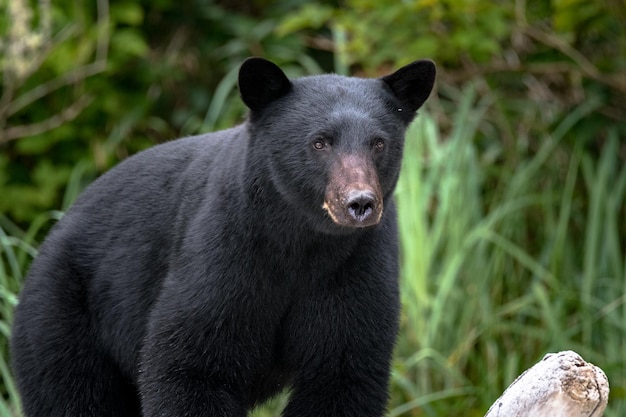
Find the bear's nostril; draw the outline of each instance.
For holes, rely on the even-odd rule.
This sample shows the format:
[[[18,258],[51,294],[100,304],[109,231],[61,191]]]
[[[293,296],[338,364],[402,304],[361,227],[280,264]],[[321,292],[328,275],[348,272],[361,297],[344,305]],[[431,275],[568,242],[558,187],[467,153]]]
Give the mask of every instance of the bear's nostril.
[[[355,215],[360,217],[373,210],[373,203],[369,202],[367,202],[363,204],[359,202],[355,202],[350,205],[349,210]]]
[[[366,191],[359,191],[350,196],[346,204],[348,214],[355,220],[359,222],[362,222],[372,215],[376,207],[376,203],[374,195],[370,192]]]

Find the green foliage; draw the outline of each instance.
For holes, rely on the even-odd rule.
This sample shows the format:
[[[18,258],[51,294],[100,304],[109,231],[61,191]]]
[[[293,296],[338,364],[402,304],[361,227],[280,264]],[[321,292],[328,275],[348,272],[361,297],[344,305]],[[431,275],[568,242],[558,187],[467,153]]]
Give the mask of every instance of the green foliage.
[[[626,341],[625,301],[626,261],[624,257],[626,202],[626,170],[616,151],[621,143],[614,129],[607,132],[608,142],[597,161],[580,145],[564,159],[562,143],[569,137],[577,137],[577,124],[599,104],[590,102],[578,108],[549,135],[545,136],[536,155],[521,158],[509,176],[494,170],[488,152],[477,147],[480,121],[493,103],[477,100],[472,88],[463,93],[450,135],[444,140],[433,117],[422,116],[408,133],[405,162],[397,192],[402,238],[402,286],[404,316],[394,375],[394,394],[390,416],[409,415],[482,415],[514,378],[548,352],[574,349],[606,371],[614,393],[606,416],[621,416],[626,409],[624,398],[626,360],[622,347]]]
[[[552,45],[528,44],[525,38],[540,28],[547,34],[563,41],[561,46],[582,48],[581,52],[592,63],[604,62],[603,69],[616,72],[625,65],[626,40],[618,35],[623,32],[623,24],[626,17],[626,8],[614,2],[590,2],[566,0],[538,3],[517,2],[513,3],[469,0],[439,0],[394,2],[390,0],[349,0],[339,8],[325,2],[307,3],[297,13],[293,13],[284,19],[280,27],[281,33],[292,33],[308,29],[317,30],[324,27],[341,26],[350,34],[346,51],[351,65],[361,66],[371,72],[388,63],[406,63],[418,56],[430,56],[447,68],[458,68],[467,65],[485,63],[498,59],[518,59],[529,58],[538,61],[543,53],[543,60],[558,60],[567,57],[566,47],[561,50]],[[610,58],[605,53],[612,49],[618,56]],[[505,57],[507,52],[518,56]],[[547,52],[545,45],[555,49]]]
[[[443,65],[451,62],[456,63],[460,56],[468,55],[478,62],[487,60],[500,50],[500,42],[506,39],[510,31],[505,25],[513,10],[508,4],[496,2],[481,2],[460,0],[440,1],[410,1],[402,2],[366,0],[349,1],[346,8],[333,8],[324,4],[307,4],[300,12],[286,19],[281,27],[285,34],[307,28],[315,29],[328,25],[338,25],[351,34],[346,51],[349,57],[350,64],[364,65],[369,71],[378,69],[381,65],[392,62],[406,64],[417,57],[411,56],[398,57],[398,50],[415,51],[421,55],[434,57]]]
[[[53,6],[41,2],[35,10],[29,1],[4,2],[1,8],[11,6],[16,14],[38,15],[38,20],[32,19],[17,28],[19,20],[5,21],[0,29],[12,43],[19,43],[9,35],[16,30],[25,37],[39,40],[39,45],[27,54],[11,56],[9,47],[2,49],[3,57],[17,62],[26,61],[30,63],[28,68],[18,74],[8,60],[3,66],[3,89],[0,110],[0,125],[5,128],[0,136],[0,164],[4,169],[0,179],[0,191],[5,198],[0,199],[0,210],[20,222],[30,221],[39,213],[53,207],[59,207],[64,187],[79,165],[84,172],[84,163],[95,161],[97,165],[89,170],[87,179],[93,178],[97,171],[109,167],[113,161],[98,152],[107,144],[107,133],[103,126],[105,120],[121,120],[129,109],[119,102],[137,102],[137,100],[122,100],[124,92],[112,87],[113,80],[103,75],[108,71],[113,73],[132,59],[147,53],[147,45],[137,28],[129,25],[140,23],[142,10],[133,5],[106,5],[99,1],[97,12],[74,2],[54,2]],[[119,24],[126,26],[114,31]]]

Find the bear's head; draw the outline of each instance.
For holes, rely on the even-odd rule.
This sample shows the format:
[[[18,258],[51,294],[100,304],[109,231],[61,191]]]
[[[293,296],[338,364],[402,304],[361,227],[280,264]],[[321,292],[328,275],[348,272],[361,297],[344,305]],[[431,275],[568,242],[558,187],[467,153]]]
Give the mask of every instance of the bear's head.
[[[314,223],[316,229],[330,234],[378,225],[384,215],[385,201],[390,198],[399,176],[406,128],[430,94],[435,81],[436,71],[433,61],[422,60],[411,63],[391,74],[377,79],[369,79],[331,75],[309,76],[290,80],[278,66],[262,58],[250,58],[242,64],[239,74],[240,96],[249,109],[250,148],[256,162],[264,165],[263,171],[269,173],[271,183],[289,205]]]

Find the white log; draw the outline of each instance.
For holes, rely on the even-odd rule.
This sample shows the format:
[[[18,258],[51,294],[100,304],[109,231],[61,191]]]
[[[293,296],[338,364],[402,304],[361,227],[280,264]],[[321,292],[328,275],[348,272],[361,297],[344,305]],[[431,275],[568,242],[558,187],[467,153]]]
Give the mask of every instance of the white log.
[[[581,356],[572,351],[565,351],[555,354],[547,354],[541,361],[518,377],[505,391],[502,395],[490,408],[485,417],[602,417],[607,404],[609,391],[608,379],[601,369],[583,360]]]

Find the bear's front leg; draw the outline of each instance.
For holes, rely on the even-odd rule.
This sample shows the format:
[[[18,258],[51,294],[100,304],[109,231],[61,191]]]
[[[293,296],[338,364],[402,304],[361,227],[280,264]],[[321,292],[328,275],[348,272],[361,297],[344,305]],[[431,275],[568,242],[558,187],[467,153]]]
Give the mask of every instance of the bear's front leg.
[[[187,321],[171,320],[158,329],[152,329],[146,339],[142,352],[142,362],[140,366],[139,385],[143,417],[199,417],[206,416],[243,417],[247,415],[243,393],[240,385],[236,384],[239,373],[235,367],[227,363],[213,343],[218,341],[208,341],[189,331],[190,327]]]
[[[299,367],[288,405],[283,413],[283,417],[380,417],[384,415],[388,400],[388,387],[393,349],[397,334],[399,307],[397,277],[392,268],[387,269],[388,274],[359,271],[348,269],[324,283],[324,289],[310,295],[294,312],[294,316],[289,326],[289,342],[286,349],[290,366]]]
[[[250,387],[256,376],[269,366],[267,349],[271,332],[265,332],[267,315],[260,313],[241,285],[218,294],[199,287],[193,291],[181,291],[181,283],[166,286],[162,295],[152,309],[141,354],[139,385],[144,417],[244,417],[253,400]]]
[[[356,364],[352,358],[343,358],[341,362],[332,362],[308,367],[304,374],[295,382],[288,405],[283,412],[283,417],[380,417],[384,415],[388,400],[388,365],[384,363],[368,366]]]
[[[215,386],[207,385],[206,379],[197,375],[193,375],[194,371],[189,369],[167,371],[159,370],[155,373],[148,370],[144,371],[151,377],[145,379],[141,385],[142,411],[144,417],[200,417],[204,416],[245,417],[247,413],[242,401],[235,388],[222,383],[217,387],[218,379]]]

